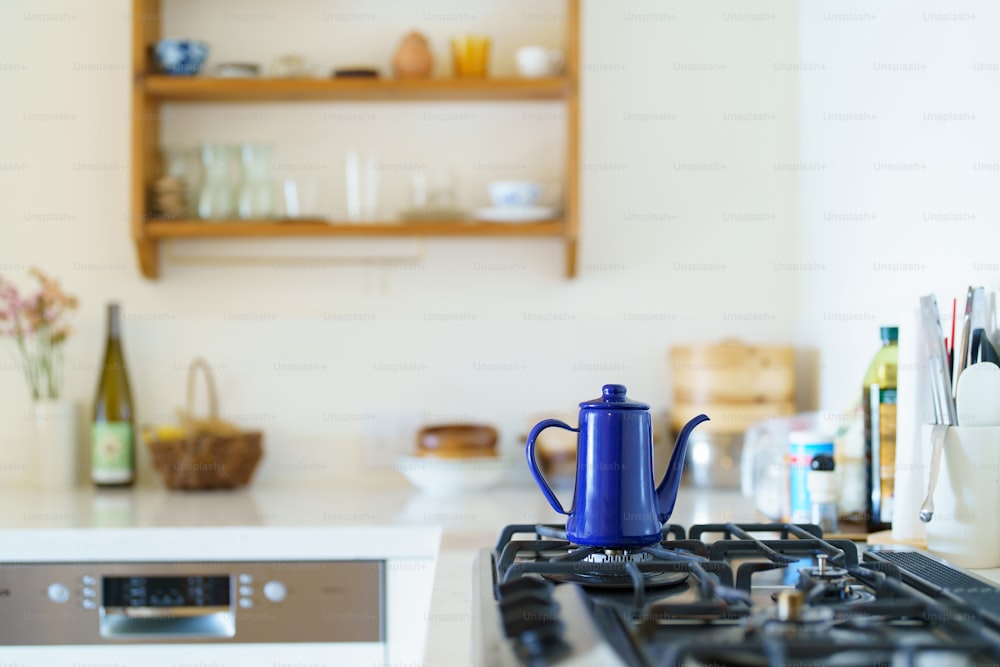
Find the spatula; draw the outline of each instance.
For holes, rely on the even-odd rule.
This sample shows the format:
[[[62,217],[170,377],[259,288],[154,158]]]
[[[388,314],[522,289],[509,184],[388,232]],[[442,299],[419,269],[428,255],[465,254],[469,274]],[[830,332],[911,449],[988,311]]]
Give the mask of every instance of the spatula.
[[[993,363],[982,362],[969,365],[959,379],[956,397],[959,426],[1000,426],[1000,367]]]

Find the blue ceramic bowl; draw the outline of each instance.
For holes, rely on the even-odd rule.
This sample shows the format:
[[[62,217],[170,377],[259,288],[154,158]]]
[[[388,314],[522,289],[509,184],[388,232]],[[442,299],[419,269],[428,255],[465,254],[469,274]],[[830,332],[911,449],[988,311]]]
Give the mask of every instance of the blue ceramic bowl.
[[[540,197],[542,188],[538,183],[530,181],[494,181],[488,185],[490,199],[496,207],[524,207],[536,205]]]
[[[208,53],[208,44],[201,41],[181,39],[165,39],[157,42],[153,48],[154,60],[159,70],[163,73],[171,75],[194,75],[198,73],[204,63]]]

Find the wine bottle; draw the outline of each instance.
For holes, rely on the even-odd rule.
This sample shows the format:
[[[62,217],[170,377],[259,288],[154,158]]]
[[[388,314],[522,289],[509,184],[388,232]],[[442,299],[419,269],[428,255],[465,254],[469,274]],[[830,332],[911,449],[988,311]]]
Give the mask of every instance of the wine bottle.
[[[110,303],[107,310],[107,334],[104,358],[94,403],[92,429],[91,480],[98,486],[130,486],[135,480],[135,423],[134,406],[121,343],[120,312],[118,304]]]

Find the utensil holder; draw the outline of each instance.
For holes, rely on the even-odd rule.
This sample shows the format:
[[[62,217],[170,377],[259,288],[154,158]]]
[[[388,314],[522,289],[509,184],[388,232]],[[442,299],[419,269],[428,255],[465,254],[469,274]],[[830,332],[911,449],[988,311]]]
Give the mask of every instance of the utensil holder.
[[[997,517],[1000,512],[1000,426],[949,426],[945,436],[936,487],[933,494],[934,510],[933,516],[927,526],[927,542],[928,550],[958,566],[975,569],[1000,567],[1000,533],[997,529]],[[931,439],[932,425],[923,425],[921,431],[923,452],[932,452]]]

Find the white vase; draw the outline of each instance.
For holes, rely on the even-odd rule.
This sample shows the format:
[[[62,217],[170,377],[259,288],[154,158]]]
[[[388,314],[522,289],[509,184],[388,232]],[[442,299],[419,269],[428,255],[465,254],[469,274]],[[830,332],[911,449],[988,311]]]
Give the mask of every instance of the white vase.
[[[31,416],[34,429],[35,475],[37,486],[45,491],[71,490],[77,484],[76,407],[73,402],[61,399],[45,399],[34,402]]]

